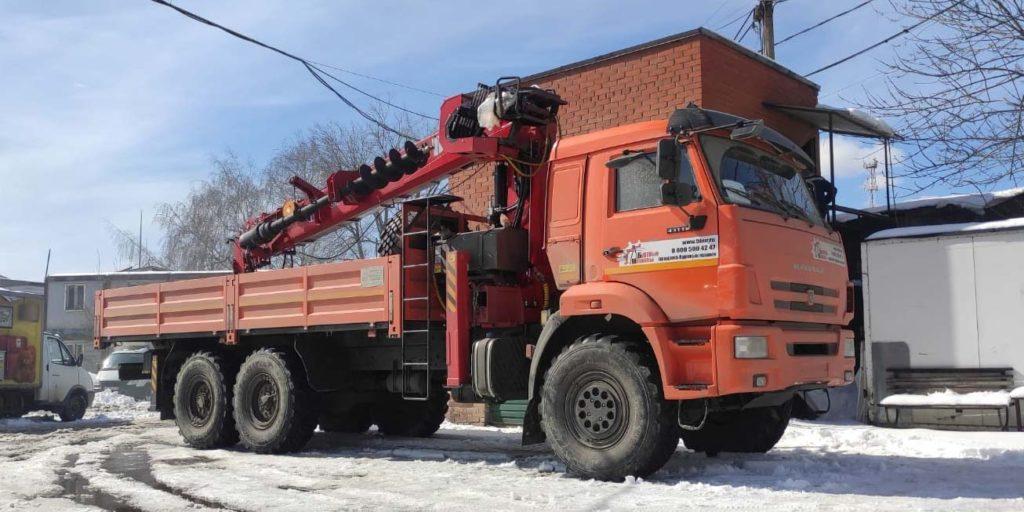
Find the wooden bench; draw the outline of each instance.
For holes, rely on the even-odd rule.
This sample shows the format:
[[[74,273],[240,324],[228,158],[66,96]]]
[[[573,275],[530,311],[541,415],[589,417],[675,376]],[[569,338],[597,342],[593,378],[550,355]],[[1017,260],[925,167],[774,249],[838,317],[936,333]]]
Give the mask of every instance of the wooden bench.
[[[1018,430],[1021,430],[1021,402],[1024,398],[1024,387],[1014,389],[1013,368],[1008,368],[892,368],[887,371],[886,382],[889,394],[877,404],[885,410],[886,422],[898,427],[900,411],[904,409],[947,409],[959,412],[966,410],[991,410],[996,412],[1004,431],[1009,429],[1011,405],[1016,407]],[[890,420],[889,409],[895,410],[895,421]]]

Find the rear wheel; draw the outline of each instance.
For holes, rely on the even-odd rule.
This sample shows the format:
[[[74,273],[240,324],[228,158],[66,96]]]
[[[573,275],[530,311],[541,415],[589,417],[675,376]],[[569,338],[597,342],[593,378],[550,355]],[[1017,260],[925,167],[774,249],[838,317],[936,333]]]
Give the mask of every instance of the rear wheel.
[[[396,395],[389,400],[375,404],[373,412],[373,419],[381,433],[390,436],[421,437],[427,437],[435,433],[443,422],[448,409],[448,393],[435,386],[427,401],[405,400]]]
[[[346,410],[338,412],[324,412],[321,416],[319,422],[320,429],[326,432],[351,433],[363,433],[367,431],[373,423],[372,412],[368,404],[358,404]]]
[[[792,400],[778,406],[712,413],[708,417],[703,429],[695,431],[683,431],[680,436],[687,448],[713,456],[721,452],[756,453],[765,453],[772,449],[782,437],[788,425],[792,409]]]
[[[65,400],[59,412],[60,421],[67,422],[76,421],[84,417],[88,404],[87,396],[82,392],[72,392]]]
[[[579,340],[559,355],[548,371],[543,385],[540,406],[543,427],[551,447],[571,472],[586,478],[605,480],[620,480],[629,475],[645,476],[658,470],[669,460],[678,443],[678,433],[671,410],[662,398],[656,364],[640,343],[622,342],[616,335],[592,335]]]
[[[300,450],[312,436],[317,422],[317,414],[314,395],[305,382],[301,365],[292,354],[273,349],[260,349],[248,356],[240,368],[234,390],[234,416],[242,444],[256,453],[280,453]]]
[[[185,442],[194,448],[203,449],[219,448],[235,445],[238,441],[238,434],[232,414],[231,385],[231,374],[226,369],[226,363],[221,357],[205,352],[198,352],[188,358],[179,371],[175,385],[173,399],[176,423]]]

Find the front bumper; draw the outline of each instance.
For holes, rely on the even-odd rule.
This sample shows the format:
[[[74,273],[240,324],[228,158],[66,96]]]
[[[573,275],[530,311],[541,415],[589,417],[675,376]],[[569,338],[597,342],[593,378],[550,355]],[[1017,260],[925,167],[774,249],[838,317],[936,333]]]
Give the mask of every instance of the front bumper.
[[[853,343],[852,331],[837,328],[788,328],[766,325],[720,324],[714,329],[714,338],[719,394],[727,394],[772,391],[817,385],[824,387],[841,386],[852,382],[855,358],[843,356],[843,343]],[[768,357],[761,359],[736,359],[733,341],[736,336],[765,336],[768,341]],[[764,386],[755,386],[757,376],[764,376]]]
[[[842,386],[852,382],[855,357],[844,357],[844,344],[853,342],[853,332],[836,326],[723,321],[707,328],[707,344],[680,346],[679,337],[693,339],[693,334],[680,334],[678,330],[668,329],[663,331],[661,360],[663,368],[669,368],[664,373],[664,392],[667,399],[683,400],[746,393],[762,393],[795,389],[810,389]],[[758,359],[738,359],[734,352],[734,339],[738,336],[759,336],[767,339],[767,357]]]

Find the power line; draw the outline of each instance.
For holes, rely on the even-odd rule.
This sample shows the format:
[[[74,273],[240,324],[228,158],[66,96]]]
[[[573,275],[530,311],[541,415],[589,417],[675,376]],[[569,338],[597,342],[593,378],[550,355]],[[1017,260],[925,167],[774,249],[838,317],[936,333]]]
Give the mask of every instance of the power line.
[[[704,26],[708,23],[720,13],[727,5],[731,3],[736,0],[724,0],[720,1],[718,7],[705,19],[701,25]],[[739,11],[737,10],[733,10],[729,15]],[[742,7],[739,8],[742,9]]]
[[[747,14],[743,22],[737,31],[736,35],[733,38],[734,41],[738,41],[740,37],[740,33],[744,28],[745,25],[748,31],[754,25],[746,23],[752,18],[754,11],[752,8]],[[746,33],[744,31],[743,36],[745,37]]]
[[[960,0],[936,13],[913,25],[904,28],[900,31],[872,45],[862,49],[839,60],[804,75],[805,77],[809,77],[844,63],[850,60],[906,34],[915,29],[931,21],[935,18],[962,4],[965,0]]]
[[[427,119],[438,120],[438,118],[417,112],[386,101],[352,85],[349,83],[340,79],[334,75],[325,71],[321,67],[317,66],[316,69],[321,73],[341,84],[364,95],[374,99],[384,104],[407,113]]]
[[[836,19],[859,9],[871,3],[874,0],[867,0],[847,10],[819,22],[811,26],[797,32],[775,43],[776,46],[783,44],[789,40],[811,31]]]
[[[719,26],[716,30],[721,30],[731,26],[738,21],[751,15],[752,10],[750,10],[724,24]]]
[[[389,132],[402,137],[415,140],[416,138],[392,127],[361,109],[328,83],[321,74],[330,76],[327,72],[305,59],[255,39],[177,6],[165,0],[150,0],[153,2],[168,7],[193,20],[221,30],[233,36],[301,63],[310,74],[322,85],[333,93],[343,102],[355,111],[362,117]],[[390,103],[360,90],[363,93],[383,103],[390,105]],[[344,83],[339,78],[331,77],[339,82]],[[416,114],[425,117],[429,117],[422,114]]]
[[[437,92],[381,78],[361,73],[347,69],[324,63],[315,61],[309,61],[321,68],[326,68],[345,73],[355,76],[372,80],[389,85],[421,93],[438,97],[445,98],[446,96]]]

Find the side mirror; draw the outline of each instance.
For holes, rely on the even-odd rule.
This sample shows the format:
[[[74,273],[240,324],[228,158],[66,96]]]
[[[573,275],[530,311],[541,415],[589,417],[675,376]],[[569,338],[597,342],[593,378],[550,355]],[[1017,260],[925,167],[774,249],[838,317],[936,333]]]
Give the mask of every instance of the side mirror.
[[[836,195],[837,189],[833,184],[823,177],[819,176],[813,176],[805,180],[811,191],[820,214],[824,217],[827,213]]]
[[[84,358],[84,354],[80,354],[76,356],[75,361],[75,366],[81,367],[83,363]]]
[[[673,138],[667,138],[659,141],[657,148],[657,164],[659,176],[663,179],[674,181],[677,177],[679,172],[679,162],[681,155],[681,150],[678,142]]]
[[[731,131],[730,135],[730,139],[735,140],[744,140],[755,137],[760,136],[764,128],[764,123],[760,119],[755,121],[750,121],[738,126]]]
[[[662,184],[661,188],[662,196],[662,204],[669,205],[685,206],[693,202],[694,198],[692,187],[688,184],[678,183],[673,181],[669,181]]]

